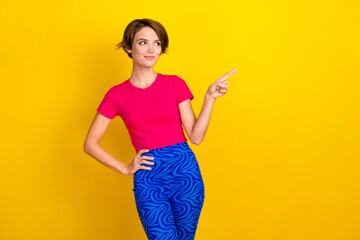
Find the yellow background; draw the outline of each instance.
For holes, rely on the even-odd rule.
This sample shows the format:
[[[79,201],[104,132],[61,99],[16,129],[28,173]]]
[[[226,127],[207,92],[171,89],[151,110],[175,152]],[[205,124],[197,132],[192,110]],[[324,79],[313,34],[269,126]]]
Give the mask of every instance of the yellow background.
[[[216,80],[234,68],[240,69],[229,78],[229,92],[216,100],[205,140],[199,145],[189,144],[197,156],[205,184],[205,200],[195,239],[298,240],[322,239],[335,240],[360,239],[359,112],[360,41],[359,36],[360,10],[358,1],[220,1],[216,2],[202,1],[66,1],[1,1],[0,48],[1,152],[0,240],[76,239],[81,240],[146,239],[136,208],[132,188],[132,176],[125,176],[106,167],[82,151],[85,137],[100,102],[109,88],[126,80],[131,75],[132,61],[122,50],[115,51],[115,44],[121,41],[124,29],[134,18],[153,18],[165,26],[170,38],[168,54],[161,56],[154,69],[162,74],[175,74],[185,79],[195,97],[192,103],[197,117],[201,109],[206,89]],[[130,163],[135,155],[128,133],[121,119],[117,116],[110,125],[100,145],[120,161]]]

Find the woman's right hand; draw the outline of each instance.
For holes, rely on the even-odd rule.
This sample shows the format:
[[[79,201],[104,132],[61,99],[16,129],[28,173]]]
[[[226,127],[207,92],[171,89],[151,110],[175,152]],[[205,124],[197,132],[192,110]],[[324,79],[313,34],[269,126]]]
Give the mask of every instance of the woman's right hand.
[[[141,154],[149,151],[149,149],[141,149],[143,150],[139,150],[139,151],[127,168],[127,175],[132,175],[136,173],[139,169],[150,170],[151,170],[151,167],[147,167],[139,164],[143,164],[154,165],[154,162],[146,161],[146,159],[149,160],[153,160],[154,158],[154,157],[143,155],[145,156],[141,156]]]

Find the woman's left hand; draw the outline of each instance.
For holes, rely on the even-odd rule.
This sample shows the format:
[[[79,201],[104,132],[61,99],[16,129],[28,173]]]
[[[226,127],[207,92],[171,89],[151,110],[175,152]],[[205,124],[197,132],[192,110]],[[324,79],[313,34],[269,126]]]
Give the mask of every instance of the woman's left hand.
[[[227,78],[238,70],[239,69],[234,69],[219,79],[217,80],[208,88],[207,93],[207,94],[215,100],[218,97],[224,95],[227,91],[228,85],[227,87],[228,81],[226,81]]]

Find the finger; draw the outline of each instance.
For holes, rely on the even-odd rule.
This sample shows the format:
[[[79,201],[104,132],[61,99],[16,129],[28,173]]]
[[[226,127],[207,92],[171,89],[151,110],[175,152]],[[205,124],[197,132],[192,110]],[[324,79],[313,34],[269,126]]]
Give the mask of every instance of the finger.
[[[150,170],[151,170],[151,167],[142,166],[141,164],[141,169]]]
[[[154,165],[155,163],[156,162],[151,162],[144,160],[143,160],[141,164],[143,164]]]
[[[235,69],[229,72],[219,79],[220,82],[222,82],[230,76],[237,71],[239,70],[237,69]]]
[[[224,93],[228,92],[227,91],[227,89],[221,89],[220,91]]]
[[[233,70],[229,72],[230,75],[238,71],[238,69],[237,68],[233,69]]]
[[[228,84],[227,86],[228,81],[223,81],[225,82],[216,82],[216,88],[219,89],[217,88],[221,89],[225,89],[228,88]]]
[[[144,159],[153,160],[154,158],[154,157],[143,155],[140,157]]]
[[[143,149],[139,150],[139,151],[136,156],[139,157],[141,156],[141,154],[149,151],[149,149]]]
[[[217,83],[219,87],[223,88],[227,88],[228,87],[227,83],[228,85],[228,81],[222,81],[224,82],[219,82]]]

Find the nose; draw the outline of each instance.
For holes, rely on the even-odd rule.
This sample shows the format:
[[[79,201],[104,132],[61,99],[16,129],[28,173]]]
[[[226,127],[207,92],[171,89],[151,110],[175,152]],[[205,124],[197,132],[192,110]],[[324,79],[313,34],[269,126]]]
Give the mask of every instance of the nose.
[[[149,45],[148,52],[153,52],[153,45],[152,47],[150,43]]]

